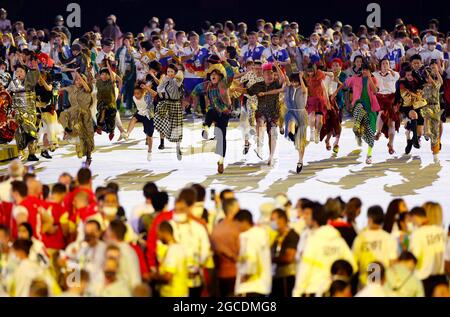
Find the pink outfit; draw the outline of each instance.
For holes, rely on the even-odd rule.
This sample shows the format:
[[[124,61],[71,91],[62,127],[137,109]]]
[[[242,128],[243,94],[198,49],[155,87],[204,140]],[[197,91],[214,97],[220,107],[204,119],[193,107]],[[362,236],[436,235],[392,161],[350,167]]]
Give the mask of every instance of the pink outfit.
[[[355,105],[356,102],[361,98],[363,87],[363,77],[362,77],[355,75],[346,80],[345,85],[348,87],[352,88],[353,92],[352,104]],[[381,109],[376,96],[376,92],[373,92],[371,88],[370,84],[368,84],[368,91],[371,104],[372,111],[375,112],[379,112]],[[375,77],[372,77],[372,79],[377,87],[378,87],[378,83]]]

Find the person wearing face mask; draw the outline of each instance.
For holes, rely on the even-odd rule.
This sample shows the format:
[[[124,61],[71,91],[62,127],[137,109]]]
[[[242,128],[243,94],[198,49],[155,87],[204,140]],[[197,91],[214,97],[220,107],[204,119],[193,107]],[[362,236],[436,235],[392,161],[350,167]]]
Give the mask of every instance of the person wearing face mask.
[[[320,35],[317,33],[312,33],[309,39],[309,44],[305,50],[305,56],[304,65],[307,65],[311,63],[313,64],[317,64],[321,63],[323,55],[322,46],[321,48],[320,41]]]
[[[403,297],[424,297],[424,289],[422,283],[414,274],[415,269],[417,264],[417,258],[411,253],[406,251],[401,253],[398,259],[394,265],[387,270],[386,275],[387,285],[394,291],[394,296]]]
[[[405,54],[407,59],[409,60],[413,55],[420,54],[423,50],[422,42],[420,38],[421,37],[416,36],[414,37],[413,38],[413,46],[408,49]]]
[[[343,42],[342,35],[340,32],[335,31],[332,35],[333,43],[327,50],[326,52],[326,56],[327,62],[329,62],[330,63],[333,59],[338,58],[343,62],[343,69],[345,70],[349,65],[350,59],[352,54],[352,50],[350,45],[346,43]]]
[[[304,53],[298,45],[296,41],[296,37],[294,35],[290,34],[286,37],[287,46],[286,49],[288,53],[291,63],[287,65],[286,66],[286,71],[288,76],[293,73],[299,72],[304,70],[303,69]]]
[[[281,209],[276,209],[272,212],[271,219],[271,226],[273,230],[277,231],[277,236],[275,242],[271,245],[272,262],[275,266],[275,273],[272,282],[272,289],[271,296],[278,298],[290,297],[295,283],[296,266],[295,259],[296,251],[299,240],[299,236],[293,229],[289,228],[289,224],[287,215],[285,211]]]
[[[367,62],[370,60],[371,54],[369,43],[367,37],[363,36],[358,39],[357,44],[358,42],[358,49],[354,50],[352,54],[350,60],[353,62],[355,60],[356,56],[362,56],[364,61]]]
[[[173,228],[169,222],[162,222],[158,228],[158,238],[163,244],[167,246],[167,250],[162,261],[158,271],[151,276],[152,281],[153,281],[160,285],[159,293],[161,297],[189,297],[189,283],[188,260],[185,250],[180,242],[176,241],[174,237],[174,232]]]
[[[423,62],[425,66],[430,65],[430,64],[432,60],[436,60],[439,66],[442,67],[443,65],[443,53],[437,49],[436,50],[437,37],[432,35],[428,35],[425,40],[428,47],[419,53],[421,57]]]
[[[10,73],[8,72],[7,71],[8,66],[6,62],[4,60],[0,60],[0,84],[3,88],[8,87],[12,79]]]
[[[190,207],[184,198],[180,198],[176,201],[172,219],[169,224],[173,227],[175,240],[178,241],[185,251],[187,258],[189,296],[197,298],[200,297],[204,284],[204,280],[202,272],[210,256],[210,243],[207,232],[204,226],[189,218],[190,210],[194,203],[193,201]]]
[[[104,282],[97,296],[104,297],[131,297],[131,289],[119,276],[119,271],[121,268],[121,263],[117,259],[113,258],[107,258],[103,266],[103,270]]]
[[[159,33],[161,32],[161,29],[159,27],[159,18],[155,17],[152,17],[147,26],[145,26],[144,31],[146,38],[150,39],[152,36],[154,32]]]
[[[399,72],[401,63],[403,61],[405,54],[404,48],[402,44],[398,44],[394,39],[389,36],[385,36],[384,46],[379,49],[375,54],[375,56],[380,62],[384,59],[388,60],[390,64],[390,68]]]

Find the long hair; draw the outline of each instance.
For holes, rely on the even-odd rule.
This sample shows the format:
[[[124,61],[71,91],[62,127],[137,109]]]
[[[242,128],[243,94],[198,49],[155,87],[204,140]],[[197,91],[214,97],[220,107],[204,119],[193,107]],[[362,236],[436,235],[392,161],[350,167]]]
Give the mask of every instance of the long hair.
[[[425,209],[428,221],[428,224],[442,227],[443,225],[443,211],[441,206],[439,203],[431,202],[426,202],[423,206],[424,210]]]
[[[387,209],[387,210],[384,223],[383,228],[386,232],[391,233],[395,222],[397,221],[397,216],[399,213],[399,209],[400,203],[404,202],[404,200],[402,199],[395,199],[390,202],[390,203]]]

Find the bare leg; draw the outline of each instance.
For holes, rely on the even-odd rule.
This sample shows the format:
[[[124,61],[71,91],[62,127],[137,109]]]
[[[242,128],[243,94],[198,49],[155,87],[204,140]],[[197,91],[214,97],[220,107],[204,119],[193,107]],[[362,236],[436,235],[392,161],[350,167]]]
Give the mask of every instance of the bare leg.
[[[316,124],[316,116],[314,112],[309,114],[309,120],[308,120],[310,128],[310,140],[313,141],[314,141],[315,128]]]
[[[148,149],[148,153],[152,153],[153,139],[153,137],[147,137],[147,143]]]
[[[137,122],[137,119],[133,117],[130,122],[128,126],[127,133],[129,136],[131,133],[134,129]]]

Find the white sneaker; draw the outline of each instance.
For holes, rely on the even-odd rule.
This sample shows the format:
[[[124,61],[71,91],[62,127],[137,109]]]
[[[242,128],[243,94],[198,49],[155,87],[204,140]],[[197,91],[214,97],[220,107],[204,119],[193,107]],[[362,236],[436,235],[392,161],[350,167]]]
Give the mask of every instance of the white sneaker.
[[[372,163],[372,157],[367,157],[366,162],[366,164],[371,165]]]
[[[152,154],[150,151],[147,156],[147,159],[149,162],[152,161]]]
[[[310,140],[310,142],[315,142],[315,132],[313,131],[311,131]]]
[[[439,157],[439,155],[438,154],[434,154],[433,156],[433,160],[435,164],[439,163],[440,162]]]
[[[133,115],[132,111],[130,110],[126,110],[124,114],[125,117],[132,117]]]

